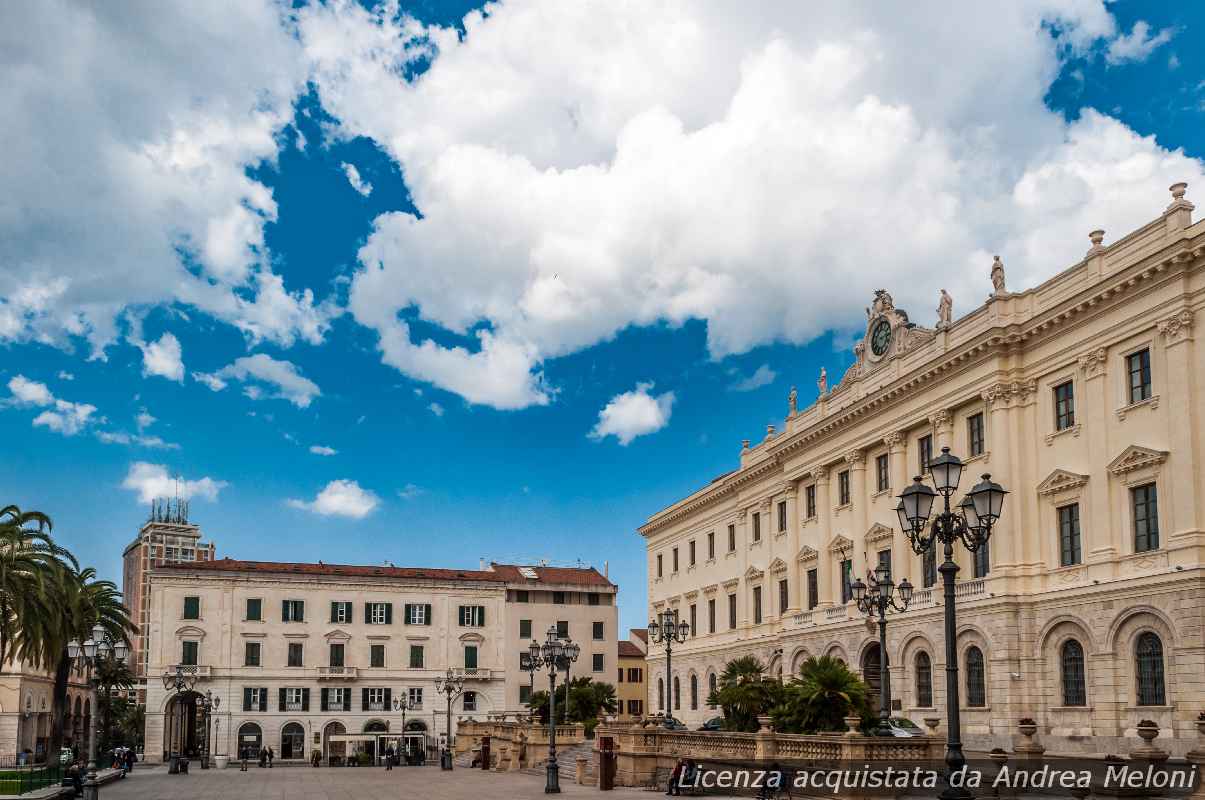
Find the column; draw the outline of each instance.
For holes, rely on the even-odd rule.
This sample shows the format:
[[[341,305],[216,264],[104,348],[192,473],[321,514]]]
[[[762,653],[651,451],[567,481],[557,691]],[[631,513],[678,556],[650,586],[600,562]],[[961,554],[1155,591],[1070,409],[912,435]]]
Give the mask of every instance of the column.
[[[786,552],[780,556],[788,563],[787,577],[789,582],[788,607],[783,613],[793,613],[803,609],[805,601],[802,589],[802,574],[799,562],[796,557],[802,544],[801,525],[798,511],[802,505],[799,493],[804,491],[802,481],[792,486],[789,481],[784,488],[785,494],[784,498],[787,503],[787,522],[788,530]]]
[[[892,521],[892,559],[896,574],[892,576],[897,585],[901,579],[907,577],[918,588],[921,584],[921,563],[919,557],[913,552],[908,535],[899,526],[898,522]],[[883,439],[888,451],[889,478],[892,496],[899,495],[911,482],[907,472],[905,438],[903,432],[892,432]]]
[[[817,511],[819,533],[818,552],[818,607],[833,605],[836,587],[833,579],[832,556],[829,550],[829,543],[833,535],[831,526],[832,510],[830,495],[830,479],[828,467],[823,466],[811,470],[816,477]]]
[[[869,499],[866,489],[866,471],[864,450],[851,450],[845,454],[845,461],[850,472],[850,493],[851,497],[850,538],[853,542],[852,567],[854,577],[865,579],[867,565],[866,556],[867,510]]]
[[[953,447],[953,413],[943,408],[928,418],[934,432],[934,440],[933,457],[937,457],[940,453],[942,447]]]
[[[1024,500],[1024,488],[1012,485],[1010,480],[1015,474],[1011,457],[1012,420],[1011,407],[1015,393],[1013,384],[1001,383],[991,387],[981,394],[989,413],[989,430],[990,470],[964,470],[959,489],[964,491],[979,483],[982,471],[989,471],[994,480],[1012,493],[1006,497],[1000,521],[994,526],[989,546],[994,562],[1001,567],[1014,566],[1019,562],[1021,551],[1020,532],[1023,528],[1014,519]]]
[[[1169,460],[1176,474],[1196,475],[1195,436],[1199,423],[1194,398],[1196,374],[1192,330],[1194,315],[1190,309],[1183,309],[1174,315],[1158,322],[1159,339],[1163,345],[1163,374],[1155,373],[1155,389],[1167,411],[1167,419],[1173,421],[1171,428],[1182,432],[1168,436]],[[1196,491],[1176,491],[1171,481],[1166,481],[1170,513],[1167,520],[1167,543],[1176,532],[1199,530]]]

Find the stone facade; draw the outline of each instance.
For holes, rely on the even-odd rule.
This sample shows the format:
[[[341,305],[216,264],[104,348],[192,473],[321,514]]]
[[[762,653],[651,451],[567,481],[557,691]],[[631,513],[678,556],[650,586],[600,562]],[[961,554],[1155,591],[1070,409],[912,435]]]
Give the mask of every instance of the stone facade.
[[[692,637],[674,653],[674,676],[681,689],[671,713],[694,725],[717,713],[705,705],[710,682],[732,656],[757,653],[773,672],[793,673],[808,655],[833,654],[877,681],[877,631],[843,598],[843,571],[864,578],[883,559],[918,587],[911,609],[890,619],[887,651],[898,712],[916,719],[945,716],[941,580],[913,551],[896,518],[897,495],[944,445],[968,463],[953,503],[986,472],[1011,492],[983,558],[957,547],[958,648],[963,709],[964,740],[972,749],[1011,745],[1021,717],[1037,719],[1040,739],[1052,752],[1128,751],[1140,718],[1159,722],[1161,746],[1182,755],[1196,740],[1194,721],[1205,705],[1205,497],[1205,347],[1195,344],[1195,319],[1205,301],[1205,222],[1194,223],[1180,183],[1163,215],[1107,247],[1098,231],[1084,259],[1036,288],[1005,292],[1002,260],[991,266],[999,287],[964,316],[928,329],[911,321],[886,291],[877,293],[852,365],[835,388],[822,381],[817,402],[802,410],[792,400],[784,427],[741,449],[739,468],[653,516],[640,530],[647,547],[650,614],[670,605],[695,624]],[[664,656],[650,653],[650,710],[665,702]],[[983,688],[968,685],[967,656],[982,661]]]
[[[616,717],[620,722],[629,722],[639,718],[647,712],[647,669],[646,658],[648,646],[646,629],[632,629],[629,639],[618,643],[618,665],[616,689],[618,707]]]
[[[17,659],[8,661],[0,673],[0,758],[12,759],[19,753],[28,752],[36,761],[48,757],[53,761],[57,754],[46,754],[51,731],[54,677],[46,671]],[[67,705],[64,715],[63,746],[78,748],[80,752],[87,753],[89,731],[93,720],[90,689],[84,672],[73,669],[69,675]]]

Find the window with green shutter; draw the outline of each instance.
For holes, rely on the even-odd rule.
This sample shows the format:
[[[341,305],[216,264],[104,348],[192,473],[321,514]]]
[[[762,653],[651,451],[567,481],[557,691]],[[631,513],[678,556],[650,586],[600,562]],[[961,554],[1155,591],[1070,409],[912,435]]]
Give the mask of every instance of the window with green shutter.
[[[532,620],[528,619],[521,619],[519,622],[519,638],[526,640],[532,638]]]
[[[181,664],[186,665],[197,665],[199,656],[199,643],[196,641],[182,641],[182,651]]]
[[[247,621],[262,621],[262,599],[256,598],[250,598],[246,600],[246,614],[245,616]]]
[[[183,619],[196,620],[200,619],[200,598],[197,596],[188,596],[184,598]]]
[[[304,622],[304,601],[300,600],[284,600],[282,603],[282,622]]]
[[[380,644],[375,644],[370,646],[370,667],[375,668],[385,668],[385,646]]]
[[[409,653],[409,666],[413,669],[420,669],[424,668],[424,647],[420,645],[411,645]]]
[[[466,645],[464,648],[464,667],[467,669],[476,669],[478,661],[477,656],[477,647],[474,645]]]

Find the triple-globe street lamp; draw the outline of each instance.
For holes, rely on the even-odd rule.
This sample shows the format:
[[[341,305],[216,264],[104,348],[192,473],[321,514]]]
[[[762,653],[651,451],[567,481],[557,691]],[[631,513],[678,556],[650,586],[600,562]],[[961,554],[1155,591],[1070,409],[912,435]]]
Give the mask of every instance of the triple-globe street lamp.
[[[869,586],[858,577],[851,585],[852,594],[859,610],[877,620],[879,633],[880,659],[880,699],[879,724],[876,734],[882,736],[892,736],[890,725],[891,703],[890,670],[886,644],[887,610],[904,612],[910,604],[913,593],[913,587],[906,577],[898,585],[899,603],[895,599],[896,587],[892,579],[890,567],[881,563],[875,570]]]
[[[666,656],[666,704],[667,716],[673,717],[675,693],[673,689],[672,660],[672,648],[675,643],[684,643],[690,633],[690,625],[684,621],[679,621],[677,609],[667,608],[655,616],[648,626],[649,643],[664,645]]]
[[[901,494],[897,512],[902,529],[908,534],[913,550],[922,556],[939,543],[943,546],[944,560],[937,570],[943,575],[947,717],[947,786],[938,796],[944,800],[967,800],[972,796],[966,788],[950,785],[949,777],[966,765],[960,735],[955,598],[955,578],[959,568],[952,558],[956,540],[972,553],[986,545],[1001,514],[1006,491],[987,474],[970,490],[954,511],[951,507],[951,497],[957,488],[963,468],[962,460],[950,453],[950,448],[942,447],[941,455],[929,462],[930,475],[936,491],[925,484],[919,475]],[[939,493],[943,499],[943,509],[930,519],[933,504]]]
[[[165,690],[170,692],[174,690],[176,696],[192,692],[198,677],[196,667],[177,664],[174,669],[165,671],[161,676]],[[179,774],[179,761],[184,740],[184,720],[180,719],[171,733],[172,741],[168,743],[170,748],[169,757],[169,774]],[[179,716],[184,717],[183,712]],[[181,747],[177,748],[178,743]]]
[[[434,681],[436,693],[446,696],[447,712],[445,745],[440,755],[440,764],[442,770],[453,770],[452,744],[452,704],[464,691],[463,678],[455,673],[452,669],[448,668],[445,676],[437,677]]]
[[[68,657],[79,669],[89,671],[90,705],[94,712],[93,722],[89,731],[89,757],[86,777],[83,787],[84,800],[97,800],[99,793],[99,784],[97,778],[97,722],[100,718],[98,702],[99,675],[98,668],[101,663],[110,659],[118,663],[124,663],[129,653],[129,647],[124,638],[112,639],[103,625],[98,623],[92,627],[91,636],[81,643],[78,639],[72,638],[68,644]]]
[[[556,710],[555,706],[556,678],[558,670],[565,670],[566,705],[568,701],[568,685],[571,666],[578,659],[581,647],[567,638],[563,640],[558,637],[556,627],[551,625],[546,635],[546,641],[542,644],[533,640],[528,649],[528,658],[533,670],[543,667],[547,667],[549,676],[549,743],[546,767],[546,780],[545,793],[560,793],[559,776],[559,767],[556,754]]]

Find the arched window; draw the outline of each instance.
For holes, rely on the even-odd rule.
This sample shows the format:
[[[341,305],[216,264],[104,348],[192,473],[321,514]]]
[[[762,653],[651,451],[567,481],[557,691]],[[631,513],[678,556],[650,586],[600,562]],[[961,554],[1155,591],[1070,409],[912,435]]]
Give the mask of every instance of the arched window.
[[[658,710],[665,711],[665,692],[664,679],[658,678],[657,688],[658,694]]]
[[[690,677],[689,685],[690,691],[690,710],[698,710],[698,683],[696,675],[692,674]]]
[[[1137,637],[1136,652],[1137,703],[1141,706],[1160,706],[1166,704],[1162,642],[1154,632],[1146,632]]]
[[[305,731],[298,722],[290,722],[282,728],[281,739],[280,758],[285,760],[305,758]]]
[[[1060,657],[1064,706],[1086,706],[1085,668],[1084,653],[1081,643],[1074,639],[1069,639],[1061,647]]]
[[[253,759],[258,758],[258,753],[262,746],[262,731],[259,725],[254,723],[244,723],[238,730],[237,734],[238,740],[238,753],[240,758]]]
[[[709,707],[713,709],[716,708],[716,704],[711,701],[712,696],[717,692],[717,677],[715,673],[711,673],[708,677],[709,703]]]
[[[672,684],[672,692],[673,710],[680,710],[681,705],[680,690],[680,680],[678,676],[674,676]]]
[[[930,657],[926,652],[922,651],[916,654],[915,663],[915,678],[916,702],[918,707],[927,708],[933,706],[932,685],[932,671]]]
[[[986,707],[986,694],[983,652],[976,646],[971,646],[966,652],[965,658],[966,682],[966,702],[968,707]]]

